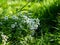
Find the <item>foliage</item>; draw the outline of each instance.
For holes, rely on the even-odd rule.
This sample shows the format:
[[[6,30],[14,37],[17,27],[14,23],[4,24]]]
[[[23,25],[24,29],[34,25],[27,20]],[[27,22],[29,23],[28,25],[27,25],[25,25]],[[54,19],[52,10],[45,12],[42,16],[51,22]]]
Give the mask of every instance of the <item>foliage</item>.
[[[60,15],[59,17],[60,13],[60,1],[58,0],[40,0],[42,1],[38,0],[39,1],[35,0],[0,0],[0,45],[60,45]]]

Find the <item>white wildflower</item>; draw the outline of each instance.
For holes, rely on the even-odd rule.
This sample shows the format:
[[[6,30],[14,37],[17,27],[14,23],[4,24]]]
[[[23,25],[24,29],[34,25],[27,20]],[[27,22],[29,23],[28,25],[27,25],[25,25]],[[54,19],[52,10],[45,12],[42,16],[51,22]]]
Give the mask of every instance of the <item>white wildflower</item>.
[[[15,24],[11,24],[11,28],[15,28]]]
[[[34,27],[30,27],[30,30],[34,30],[36,28]]]
[[[26,21],[26,22],[31,30],[37,29],[37,28],[40,23],[39,24],[39,19],[38,18],[36,19],[32,19],[28,18]]]
[[[8,20],[8,16],[5,16],[4,19],[7,20]]]
[[[38,25],[40,25],[39,21],[40,23],[40,20],[38,18],[34,19],[30,18],[25,15],[23,15],[24,20],[22,21],[25,22],[30,30],[34,30],[38,28]]]
[[[3,34],[1,35],[3,40],[7,41],[7,38],[9,38],[5,35]]]
[[[41,24],[39,23],[40,21],[37,17],[36,22],[39,26]]]
[[[18,17],[14,15],[13,14],[12,19],[18,19]]]
[[[35,19],[31,19],[30,22],[30,29],[32,30],[37,29],[38,25],[39,25],[39,21],[38,20],[36,21]]]
[[[2,35],[1,33],[3,45],[6,45],[6,42],[8,38],[8,36],[7,36],[2,33]]]
[[[36,25],[31,25],[30,28],[32,30],[37,29],[38,25],[34,24]]]
[[[26,20],[27,24],[31,22],[31,20],[29,18]]]

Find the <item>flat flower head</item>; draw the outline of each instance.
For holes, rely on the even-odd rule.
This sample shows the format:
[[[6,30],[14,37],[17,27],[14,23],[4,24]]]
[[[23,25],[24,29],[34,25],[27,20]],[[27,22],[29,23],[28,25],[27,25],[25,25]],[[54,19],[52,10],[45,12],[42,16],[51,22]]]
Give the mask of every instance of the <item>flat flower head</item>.
[[[33,30],[37,29],[39,24],[40,24],[39,21],[38,17],[37,19],[28,18],[26,21],[28,25],[28,27],[32,30]]]
[[[11,24],[11,28],[15,28],[15,24]]]
[[[4,20],[8,20],[8,16],[6,16],[5,15]]]

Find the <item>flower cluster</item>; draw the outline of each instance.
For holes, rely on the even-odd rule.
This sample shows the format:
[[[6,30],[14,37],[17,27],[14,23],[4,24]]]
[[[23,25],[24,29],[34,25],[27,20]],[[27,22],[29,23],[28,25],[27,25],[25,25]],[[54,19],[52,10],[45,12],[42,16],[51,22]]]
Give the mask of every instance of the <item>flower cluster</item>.
[[[18,24],[20,27],[22,26],[23,28],[24,24],[28,24],[26,25],[30,30],[34,30],[38,28],[38,25],[40,25],[39,21],[40,22],[40,20],[38,18],[35,19],[35,18],[32,18],[25,15],[20,15],[22,18],[19,17],[18,16],[15,16],[15,15],[11,16],[11,19],[13,19],[13,20],[18,20],[19,22]],[[15,22],[11,24],[11,28],[15,28],[16,25],[17,25],[17,22]],[[4,17],[5,20],[8,20],[8,16],[6,16]],[[22,25],[23,24],[23,25]]]
[[[7,36],[2,33],[2,35],[1,33],[3,45],[6,45],[6,42],[8,38],[8,36]]]
[[[40,25],[40,23],[38,22],[40,22],[38,18],[36,19],[26,17],[28,16],[23,16],[25,20],[23,21],[26,22],[28,27],[32,30],[37,29],[38,25]]]
[[[2,41],[4,45],[6,45],[6,42],[8,38],[6,35],[3,35],[7,33],[7,35],[9,35],[9,38],[11,38],[11,35],[14,34],[15,37],[17,35],[18,37],[20,37],[20,35],[23,35],[21,36],[22,37],[22,36],[26,36],[28,33],[29,35],[34,35],[35,31],[38,28],[38,25],[40,25],[40,23],[39,22],[41,21],[38,18],[32,18],[26,15],[20,15],[19,17],[18,15],[10,15],[10,16],[4,16],[3,19],[0,21],[0,27],[2,29],[3,33],[1,35],[2,36]],[[15,31],[14,33],[13,31]],[[3,29],[3,28],[5,28]],[[5,33],[3,34],[3,33]],[[12,33],[10,34],[10,33]],[[32,31],[31,31],[32,30]],[[15,34],[14,34],[15,33]],[[17,34],[18,34],[18,35]]]

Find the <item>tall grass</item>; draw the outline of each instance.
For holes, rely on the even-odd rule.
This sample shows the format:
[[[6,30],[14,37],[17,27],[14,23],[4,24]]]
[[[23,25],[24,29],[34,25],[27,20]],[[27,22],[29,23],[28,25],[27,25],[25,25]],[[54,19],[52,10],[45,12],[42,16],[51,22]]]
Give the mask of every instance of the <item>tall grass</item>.
[[[60,15],[59,17],[60,13],[60,1],[58,0],[40,0],[42,1],[38,0],[39,1],[35,0],[26,1],[26,0],[25,1],[19,0],[0,0],[1,4],[0,2],[0,45],[60,45]],[[35,28],[34,27],[31,31],[30,27],[33,25],[34,26],[37,21],[39,24],[37,29]],[[26,20],[30,19],[32,19],[29,21],[33,20],[33,21],[27,24],[26,21]],[[28,25],[33,22],[34,22],[32,25]]]

